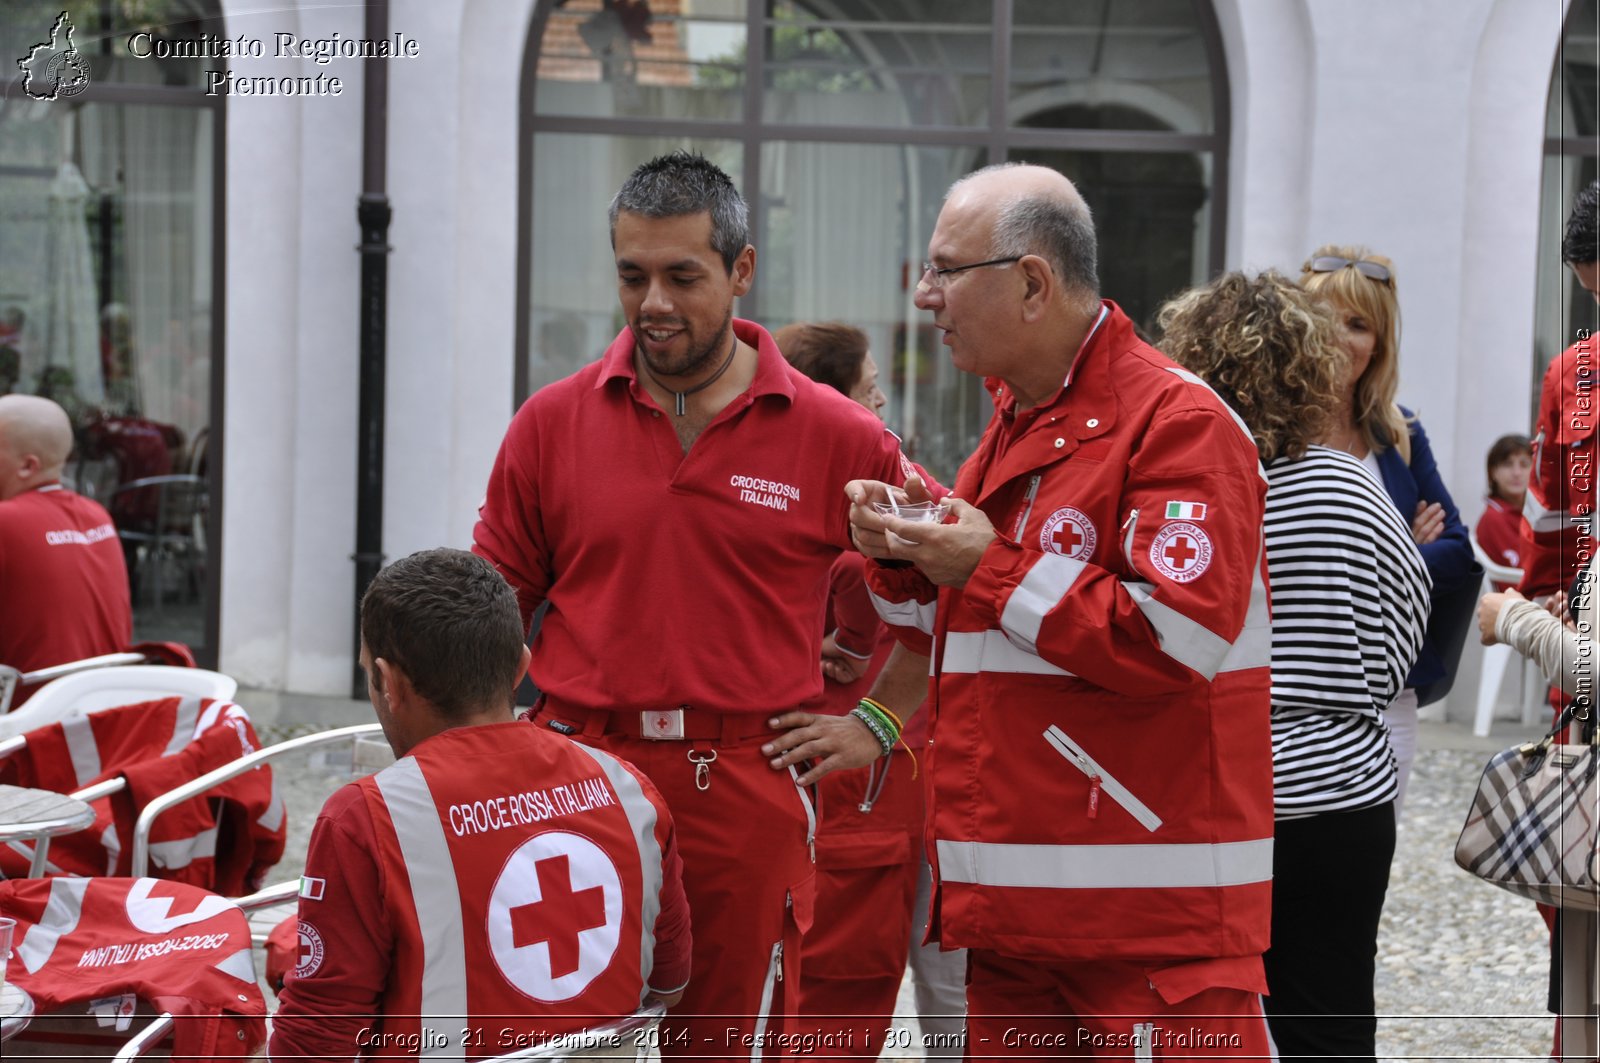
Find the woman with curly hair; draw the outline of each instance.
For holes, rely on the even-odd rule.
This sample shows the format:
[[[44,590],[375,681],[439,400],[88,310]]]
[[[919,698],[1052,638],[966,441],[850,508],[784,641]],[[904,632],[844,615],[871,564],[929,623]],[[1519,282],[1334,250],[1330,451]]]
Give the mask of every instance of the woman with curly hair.
[[[1397,815],[1403,803],[1416,747],[1418,690],[1446,681],[1458,658],[1482,574],[1474,562],[1468,531],[1438,471],[1426,433],[1412,411],[1397,405],[1399,308],[1394,264],[1387,258],[1356,246],[1327,245],[1317,248],[1305,262],[1299,284],[1332,310],[1341,328],[1340,345],[1348,361],[1327,443],[1361,459],[1382,484],[1419,546],[1433,583],[1430,611],[1439,611],[1401,694],[1386,713],[1398,769]]]
[[[1264,529],[1272,611],[1271,708],[1275,811],[1271,945],[1264,958],[1270,997],[1264,1003],[1280,1058],[1375,1059],[1374,983],[1377,932],[1394,848],[1396,772],[1383,715],[1417,656],[1427,614],[1428,576],[1412,538],[1383,490],[1355,456],[1320,443],[1333,428],[1344,362],[1333,317],[1287,278],[1270,271],[1254,278],[1235,272],[1168,302],[1159,315],[1164,353],[1206,381],[1244,421],[1257,443],[1268,481]]]

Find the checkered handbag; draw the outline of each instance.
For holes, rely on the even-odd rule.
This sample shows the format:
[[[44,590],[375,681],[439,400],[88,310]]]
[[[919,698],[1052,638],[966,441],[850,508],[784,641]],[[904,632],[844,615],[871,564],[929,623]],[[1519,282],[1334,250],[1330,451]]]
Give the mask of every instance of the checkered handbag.
[[[1555,743],[1558,728],[1538,743],[1526,743],[1495,755],[1485,768],[1454,854],[1459,867],[1522,897],[1560,907],[1593,911],[1600,909],[1600,868],[1597,864],[1597,824],[1600,820],[1597,767],[1600,762],[1600,745]]]

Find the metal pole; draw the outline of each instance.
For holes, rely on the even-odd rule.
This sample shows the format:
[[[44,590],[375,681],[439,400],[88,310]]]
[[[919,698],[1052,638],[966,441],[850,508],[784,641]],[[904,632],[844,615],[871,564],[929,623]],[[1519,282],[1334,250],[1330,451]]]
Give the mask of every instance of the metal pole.
[[[358,250],[361,257],[359,304],[360,379],[359,384],[357,492],[352,698],[365,699],[367,686],[358,658],[360,641],[359,610],[361,598],[382,565],[385,411],[386,331],[388,233],[392,212],[386,192],[388,69],[386,58],[364,59],[363,144],[363,184],[357,211],[361,240]],[[365,0],[365,33],[369,40],[385,40],[388,35],[388,0]]]

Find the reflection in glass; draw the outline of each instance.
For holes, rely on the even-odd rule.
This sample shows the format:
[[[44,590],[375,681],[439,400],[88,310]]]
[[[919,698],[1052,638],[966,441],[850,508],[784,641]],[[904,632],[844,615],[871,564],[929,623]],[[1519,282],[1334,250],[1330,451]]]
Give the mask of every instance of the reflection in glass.
[[[534,102],[540,114],[598,117],[641,117],[687,119],[733,119],[741,113],[746,43],[745,0],[570,0],[551,11],[540,46]]]
[[[743,156],[736,142],[668,137],[617,137],[571,134],[539,134],[534,137],[532,254],[528,378],[530,392],[562,378],[596,359],[624,326],[617,298],[617,276],[611,249],[607,212],[611,198],[633,169],[655,157],[678,148],[699,151],[738,181]]]
[[[94,0],[6,0],[0,7],[0,54],[6,65],[4,79],[8,80],[18,72],[10,63],[47,39],[57,17],[66,11],[72,31],[70,44],[88,64],[89,82],[176,86],[201,86],[207,70],[225,70],[229,60],[217,54],[227,37],[217,0],[148,0],[109,2]]]
[[[211,351],[213,113],[207,108],[58,103],[34,109],[8,109],[0,123],[0,318],[0,388],[49,396],[66,409],[74,424],[76,450],[67,472],[78,490],[107,506],[119,526],[133,584],[136,638],[180,640],[198,648],[205,640],[206,441],[209,435]]]
[[[1009,100],[1010,124],[1041,128],[1163,129],[1186,133],[1204,133],[1213,131],[1211,69],[1192,0],[1119,0],[1115,3],[1062,3],[1058,0],[1017,0],[1013,29]]]
[[[1600,106],[1600,38],[1597,34],[1597,26],[1600,22],[1600,0],[1574,0],[1570,9],[1548,96],[1546,135],[1552,137],[1577,138],[1593,138],[1597,131],[1597,110]]]
[[[871,5],[845,3],[828,7],[791,0],[773,0],[767,21],[767,70],[763,106],[765,120],[777,123],[900,126],[972,126],[988,121],[992,31],[990,5],[962,0],[910,0]]]
[[[973,149],[787,142],[770,142],[763,147],[761,202],[767,218],[757,277],[762,323],[771,330],[796,321],[838,320],[865,330],[882,371],[878,382],[889,401],[883,410],[886,422],[901,435],[908,453],[948,484],[960,462],[973,450],[990,413],[988,400],[979,380],[954,369],[928,314],[911,304],[918,271],[948,185],[975,166]]]
[[[1098,264],[1102,296],[1115,300],[1146,335],[1154,335],[1154,317],[1163,301],[1206,278],[1209,253],[1211,164],[1209,153],[1080,152],[1030,148],[1013,150],[1009,158],[1051,167],[1071,178],[1093,211],[1098,241]]]

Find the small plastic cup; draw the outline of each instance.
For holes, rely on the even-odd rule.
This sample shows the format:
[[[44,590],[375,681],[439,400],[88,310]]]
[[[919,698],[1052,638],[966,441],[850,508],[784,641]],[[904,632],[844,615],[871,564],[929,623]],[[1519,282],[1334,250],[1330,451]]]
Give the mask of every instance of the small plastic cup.
[[[948,507],[931,501],[915,503],[879,502],[873,504],[880,515],[897,517],[906,521],[922,523],[942,523],[948,513]]]
[[[16,926],[16,920],[6,917],[0,917],[0,990],[4,987],[6,980],[5,974],[12,952],[12,944]]]

